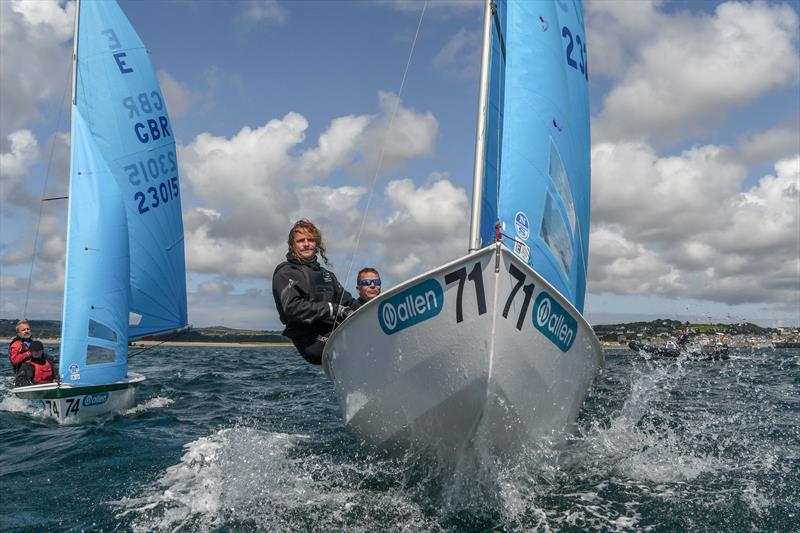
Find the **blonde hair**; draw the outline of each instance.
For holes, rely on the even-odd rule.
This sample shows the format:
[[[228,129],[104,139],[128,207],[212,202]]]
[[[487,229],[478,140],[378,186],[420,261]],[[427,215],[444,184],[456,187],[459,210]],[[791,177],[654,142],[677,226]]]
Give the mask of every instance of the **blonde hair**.
[[[30,326],[30,322],[25,319],[22,319],[16,323],[15,329],[16,333],[19,333],[20,327],[22,324]]]
[[[293,247],[294,243],[294,235],[296,231],[303,230],[310,233],[316,244],[317,251],[322,258],[325,264],[328,265],[329,261],[326,254],[326,249],[319,229],[310,221],[306,219],[299,219],[292,227],[289,232],[288,239],[288,252],[292,255],[294,255]]]

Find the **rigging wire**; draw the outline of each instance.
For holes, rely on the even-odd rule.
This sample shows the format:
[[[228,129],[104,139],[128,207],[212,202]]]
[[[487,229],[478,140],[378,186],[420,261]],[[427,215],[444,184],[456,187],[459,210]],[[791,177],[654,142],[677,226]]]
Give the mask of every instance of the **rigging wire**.
[[[417,26],[401,81],[395,105],[391,115],[390,120],[382,141],[377,165],[370,184],[366,205],[364,209],[356,236],[355,243],[351,256],[345,279],[346,281],[352,273],[356,254],[357,254],[367,215],[374,196],[374,190],[382,166],[388,139],[390,133],[402,98],[404,88],[414,52],[429,0],[425,0],[422,8]],[[338,305],[340,306],[344,293],[339,299]],[[335,319],[332,330],[338,325]]]
[[[140,348],[134,346],[132,351],[129,345],[127,358],[129,361],[132,357],[137,356],[153,348],[155,348],[167,342],[169,342],[181,336],[187,331],[182,330],[176,332],[170,336],[159,342],[150,346]]]
[[[27,282],[22,318],[27,318],[27,311],[29,300],[31,285],[39,238],[42,215],[45,202],[50,199],[45,199],[45,195],[48,185],[53,158],[55,143],[55,134],[51,137],[50,150],[44,182],[42,188],[41,197],[34,238],[32,255]],[[71,85],[68,82],[65,86],[60,104],[56,128],[61,123],[64,109],[67,90]],[[70,76],[71,77],[72,64],[70,62]]]

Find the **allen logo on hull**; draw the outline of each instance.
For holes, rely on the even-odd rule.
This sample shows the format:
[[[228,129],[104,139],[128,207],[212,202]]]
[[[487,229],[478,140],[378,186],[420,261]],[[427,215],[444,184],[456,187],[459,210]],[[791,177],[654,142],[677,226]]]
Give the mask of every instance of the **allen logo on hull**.
[[[429,279],[392,297],[380,305],[378,311],[378,319],[383,332],[390,335],[433,317],[439,314],[444,304],[442,287],[436,279]]]
[[[556,301],[551,296],[545,292],[541,292],[536,299],[533,312],[533,325],[541,332],[563,352],[568,352],[575,340],[577,329],[577,321]]]
[[[104,403],[108,400],[109,396],[109,392],[104,392],[100,393],[92,394],[84,396],[82,402],[84,406],[100,405]]]

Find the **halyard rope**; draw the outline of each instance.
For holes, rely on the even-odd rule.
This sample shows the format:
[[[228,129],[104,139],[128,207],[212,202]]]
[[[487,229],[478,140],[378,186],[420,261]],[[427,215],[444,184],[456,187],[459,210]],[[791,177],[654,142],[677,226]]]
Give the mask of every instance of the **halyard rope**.
[[[429,0],[426,0],[423,5],[402,78],[395,105],[390,118],[389,124],[385,132],[382,142],[377,165],[370,184],[366,205],[364,209],[356,236],[355,243],[351,256],[345,279],[345,282],[352,273],[356,255],[358,250],[362,233],[373,197],[376,183],[381,170],[388,138],[392,130],[393,124],[401,102],[404,88],[426,9]],[[332,330],[336,327],[337,321],[335,316]],[[339,300],[338,305],[340,305],[344,294],[343,292]]]

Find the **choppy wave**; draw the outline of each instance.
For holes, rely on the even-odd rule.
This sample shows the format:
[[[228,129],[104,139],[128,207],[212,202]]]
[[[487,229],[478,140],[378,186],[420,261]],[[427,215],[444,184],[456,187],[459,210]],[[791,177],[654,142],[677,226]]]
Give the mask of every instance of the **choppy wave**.
[[[168,468],[153,486],[144,489],[140,495],[113,502],[120,520],[131,520],[134,531],[208,530],[224,526],[236,526],[270,531],[346,529],[353,531],[373,531],[382,523],[368,515],[377,512],[387,516],[397,512],[409,527],[413,525],[427,529],[422,513],[404,502],[400,493],[378,493],[377,501],[371,498],[377,494],[362,490],[357,481],[363,474],[356,464],[334,462],[330,457],[295,453],[297,443],[307,440],[310,436],[274,433],[243,427],[222,430],[187,444],[180,462]]]
[[[41,422],[15,409],[9,390],[0,382],[0,443],[3,447],[0,470],[11,483],[36,483],[61,492],[66,501],[57,523],[33,509],[0,516],[0,529],[88,529],[102,531],[611,531],[792,531],[798,514],[800,478],[800,440],[798,434],[800,359],[794,352],[737,353],[727,362],[684,361],[663,363],[632,357],[623,352],[609,354],[607,372],[592,390],[573,432],[531,445],[515,462],[499,461],[484,449],[480,440],[460,454],[444,458],[421,454],[387,455],[368,448],[345,431],[329,380],[289,350],[256,351],[185,348],[171,353],[172,367],[142,357],[148,379],[142,386],[141,403],[120,417],[70,429]],[[60,461],[69,473],[46,480],[24,467],[28,455],[41,443],[48,452],[39,462]],[[71,499],[70,483],[81,485],[80,498]],[[232,367],[222,369],[216,363],[223,358]]]

